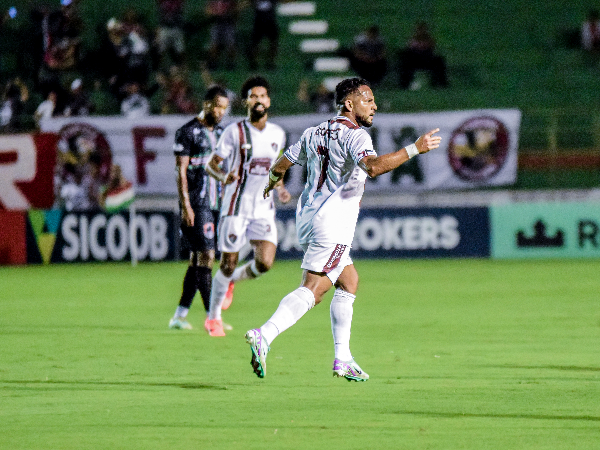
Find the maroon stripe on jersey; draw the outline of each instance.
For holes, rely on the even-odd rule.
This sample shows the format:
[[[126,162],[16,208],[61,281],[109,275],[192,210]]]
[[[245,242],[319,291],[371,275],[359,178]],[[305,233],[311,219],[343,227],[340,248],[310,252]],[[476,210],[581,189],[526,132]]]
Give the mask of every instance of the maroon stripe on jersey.
[[[334,123],[341,123],[351,129],[359,129],[360,127],[348,119],[344,117],[339,117],[341,118],[337,118],[332,121]]]
[[[243,126],[243,122],[238,122],[239,136],[240,162],[238,172],[238,177],[236,190],[232,196],[228,212],[228,215],[233,215],[237,198],[239,196],[243,178],[245,157],[245,149],[242,147],[245,143],[245,138]]]
[[[328,273],[337,267],[345,250],[347,246],[345,245],[337,244],[334,250],[330,256],[328,261],[321,272]]]

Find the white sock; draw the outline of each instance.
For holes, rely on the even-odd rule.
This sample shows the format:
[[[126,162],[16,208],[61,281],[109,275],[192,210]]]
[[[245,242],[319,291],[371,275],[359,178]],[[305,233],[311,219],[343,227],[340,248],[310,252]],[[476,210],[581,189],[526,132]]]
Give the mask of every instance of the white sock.
[[[212,282],[211,295],[210,300],[209,319],[213,320],[216,319],[221,319],[221,308],[223,301],[228,289],[231,278],[224,275],[219,268]]]
[[[174,317],[179,318],[186,318],[187,315],[189,311],[189,308],[188,308],[181,306],[178,305],[175,312]]]
[[[260,328],[261,333],[269,345],[281,333],[293,325],[307,312],[315,305],[315,301],[314,294],[307,287],[300,287],[283,298],[280,303],[277,309],[270,319]]]
[[[263,274],[257,270],[255,259],[235,269],[232,275],[232,281],[236,282],[248,279],[253,279],[257,278]],[[248,268],[249,268],[252,275],[248,275]]]
[[[351,327],[353,312],[353,303],[356,296],[340,289],[336,289],[330,307],[330,313],[335,353],[335,358],[345,361],[350,361],[352,358],[349,345],[351,332]]]

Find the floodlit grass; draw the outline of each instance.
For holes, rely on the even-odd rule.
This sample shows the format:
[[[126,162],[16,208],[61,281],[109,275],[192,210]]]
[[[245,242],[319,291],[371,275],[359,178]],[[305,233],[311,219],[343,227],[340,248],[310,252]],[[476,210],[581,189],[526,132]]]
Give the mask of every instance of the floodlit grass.
[[[367,383],[351,383],[331,377],[333,352],[327,299],[272,343],[266,379],[258,379],[251,370],[249,349],[243,338],[245,330],[262,325],[270,316],[283,296],[300,283],[299,262],[277,262],[271,272],[259,280],[237,285],[233,305],[223,316],[235,328],[224,338],[209,338],[204,331],[201,300],[197,298],[188,320],[196,327],[191,331],[168,330],[167,325],[177,303],[186,263],[77,265],[0,268],[0,449],[330,449],[600,449],[600,311],[600,261],[401,260],[397,261],[355,261],[362,280],[355,306],[351,346],[356,359],[372,378]]]

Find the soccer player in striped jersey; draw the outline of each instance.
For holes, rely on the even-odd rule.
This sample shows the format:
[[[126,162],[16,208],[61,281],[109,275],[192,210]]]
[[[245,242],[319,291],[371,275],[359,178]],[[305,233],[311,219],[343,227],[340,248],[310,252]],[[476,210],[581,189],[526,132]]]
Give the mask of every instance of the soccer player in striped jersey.
[[[263,197],[264,186],[268,181],[270,168],[285,147],[286,135],[282,128],[268,121],[268,111],[271,103],[269,82],[261,77],[252,77],[243,84],[241,93],[247,107],[247,116],[244,120],[231,124],[225,129],[207,166],[209,173],[225,184],[218,235],[218,248],[221,253],[220,267],[213,280],[208,321],[205,327],[210,336],[225,336],[221,314],[226,293],[235,282],[259,277],[270,269],[275,257],[277,242],[277,231],[275,221],[275,208],[273,199]],[[239,252],[248,241],[253,247],[254,259],[238,268]],[[291,197],[281,181],[275,187],[279,200],[285,204]]]
[[[417,155],[438,147],[441,139],[434,135],[439,129],[433,130],[417,139],[415,143],[392,153],[378,156],[369,135],[362,127],[371,127],[377,106],[372,91],[367,81],[357,78],[348,78],[336,85],[337,116],[305,131],[298,142],[290,147],[269,170],[269,181],[264,191],[265,199],[293,164],[305,165],[308,174],[305,188],[298,201],[296,224],[299,241],[304,251],[302,285],[283,298],[273,316],[261,327],[246,332],[246,342],[251,345],[253,370],[261,379],[266,373],[266,357],[274,338],[293,325],[309,310],[321,301],[323,296],[333,285],[336,289],[330,307],[335,358],[333,364],[333,375],[355,381],[366,381],[369,377],[354,360],[349,346],[353,306],[358,285],[358,274],[349,255],[359,211],[359,206],[367,176],[374,177],[390,171]]]
[[[229,104],[227,93],[223,88],[216,86],[209,89],[205,95],[202,110],[199,115],[185,124],[176,131],[173,149],[176,157],[177,181],[181,214],[181,232],[190,250],[189,266],[184,277],[182,294],[174,315],[169,324],[170,329],[192,329],[187,319],[187,315],[196,292],[200,292],[207,315],[208,314],[212,281],[212,269],[215,257],[216,229],[219,216],[221,189],[220,183],[206,173],[205,166],[224,128],[219,125],[224,116]]]

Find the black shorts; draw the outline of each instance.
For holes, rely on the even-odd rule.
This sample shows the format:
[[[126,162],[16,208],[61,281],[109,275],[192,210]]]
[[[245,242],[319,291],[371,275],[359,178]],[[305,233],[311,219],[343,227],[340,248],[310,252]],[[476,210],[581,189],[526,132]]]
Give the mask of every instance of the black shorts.
[[[195,215],[194,226],[190,227],[185,226],[181,222],[181,232],[185,246],[194,252],[201,252],[216,249],[216,231],[218,223],[219,212],[206,207],[194,210]]]

